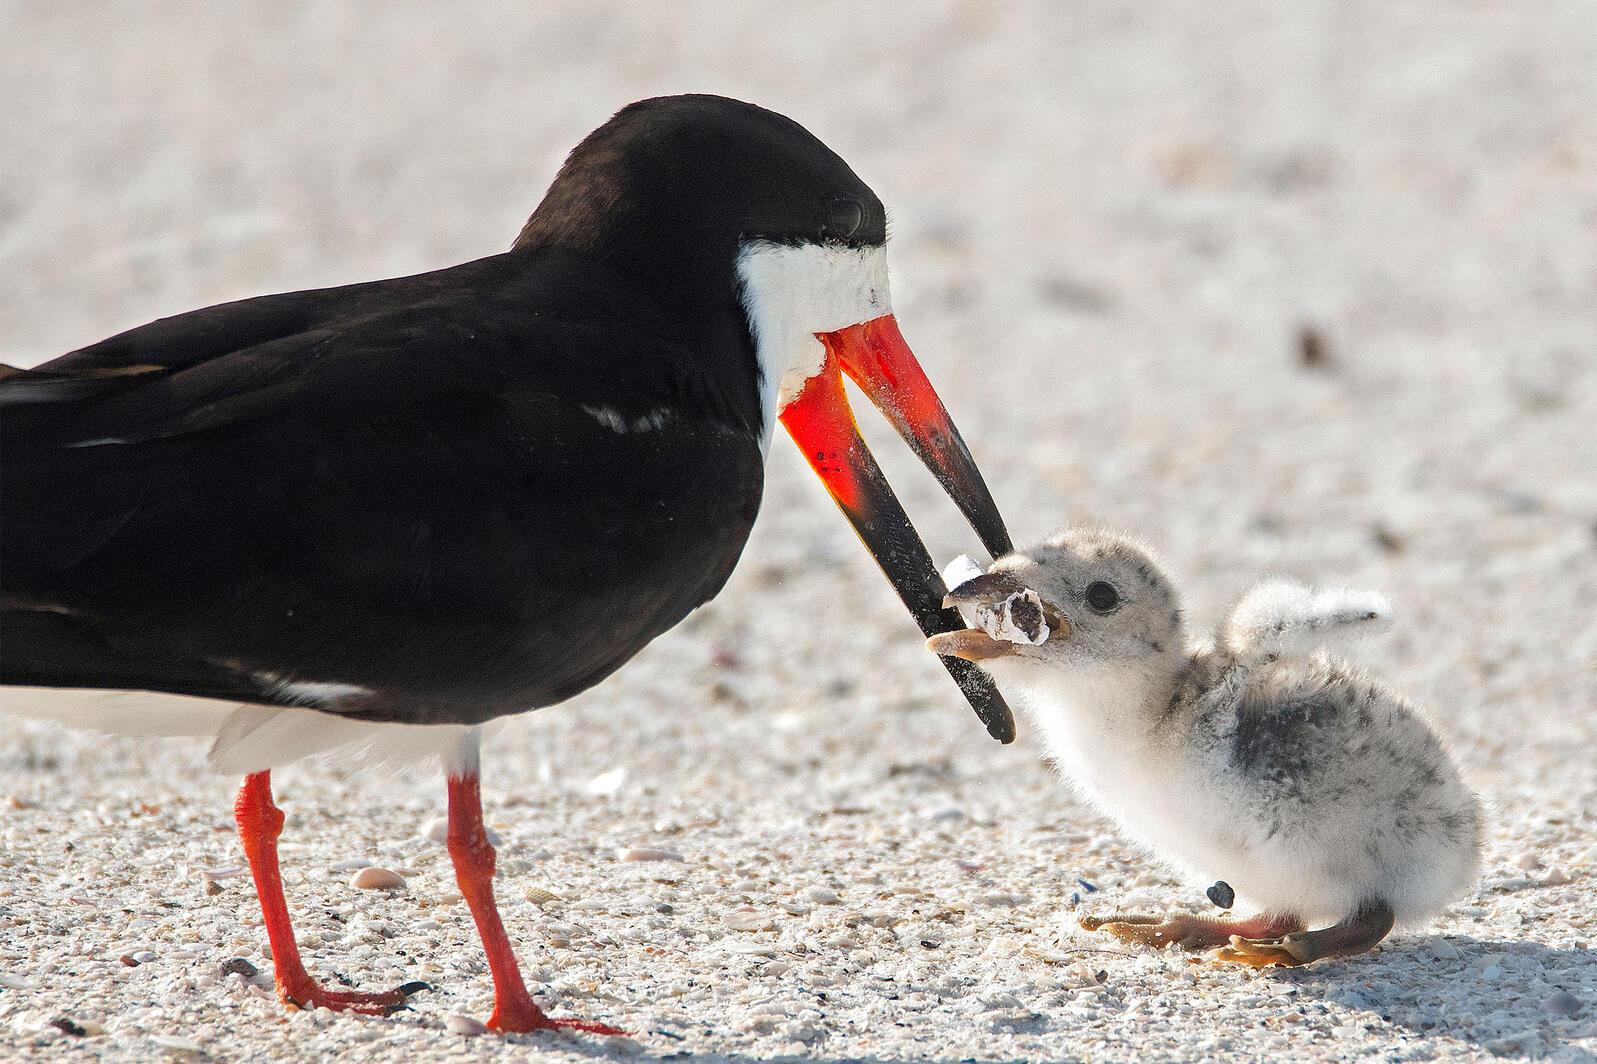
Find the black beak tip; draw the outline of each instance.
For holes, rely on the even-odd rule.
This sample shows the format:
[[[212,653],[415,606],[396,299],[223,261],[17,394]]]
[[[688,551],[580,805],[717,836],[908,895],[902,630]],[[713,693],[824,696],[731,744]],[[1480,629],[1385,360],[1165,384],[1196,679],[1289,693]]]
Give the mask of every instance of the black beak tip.
[[[1016,734],[1013,714],[989,676],[973,663],[959,658],[945,657],[941,659],[992,738],[1007,746],[1014,741]]]

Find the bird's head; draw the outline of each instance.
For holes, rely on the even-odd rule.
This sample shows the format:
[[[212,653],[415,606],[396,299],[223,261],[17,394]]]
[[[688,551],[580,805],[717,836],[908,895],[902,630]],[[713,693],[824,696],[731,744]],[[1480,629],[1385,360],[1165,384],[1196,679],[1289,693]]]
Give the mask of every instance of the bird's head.
[[[718,322],[734,320],[755,372],[762,441],[781,421],[927,635],[963,626],[958,613],[941,605],[946,587],[857,430],[841,381],[846,374],[883,413],[956,502],[994,557],[1013,548],[1001,517],[965,443],[899,330],[892,308],[886,260],[887,220],[882,202],[842,159],[795,122],[762,108],[717,96],[689,95],[641,101],[622,110],[575,149],[516,243],[518,248],[558,248],[583,254],[624,276],[682,324],[682,336],[702,336]],[[955,658],[948,667],[992,734],[1006,743],[1013,737],[1013,717],[985,675]]]
[[[1033,548],[999,558],[988,571],[953,588],[946,602],[975,610],[979,627],[934,635],[926,645],[936,653],[975,662],[999,672],[1020,675],[1038,666],[1076,672],[1092,670],[1168,675],[1184,651],[1184,630],[1177,593],[1152,552],[1130,537],[1100,529],[1066,529]]]

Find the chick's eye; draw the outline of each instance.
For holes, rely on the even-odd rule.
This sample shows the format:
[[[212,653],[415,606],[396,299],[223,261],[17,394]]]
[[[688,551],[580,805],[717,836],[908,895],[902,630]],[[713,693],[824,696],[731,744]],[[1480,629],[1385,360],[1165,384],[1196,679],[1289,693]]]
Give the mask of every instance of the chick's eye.
[[[1113,610],[1119,605],[1121,600],[1118,592],[1111,584],[1103,581],[1095,581],[1086,588],[1085,597],[1088,606],[1098,613],[1107,613]]]
[[[852,236],[861,226],[863,219],[863,207],[859,202],[849,199],[837,199],[830,205],[826,233],[829,238],[846,239]]]

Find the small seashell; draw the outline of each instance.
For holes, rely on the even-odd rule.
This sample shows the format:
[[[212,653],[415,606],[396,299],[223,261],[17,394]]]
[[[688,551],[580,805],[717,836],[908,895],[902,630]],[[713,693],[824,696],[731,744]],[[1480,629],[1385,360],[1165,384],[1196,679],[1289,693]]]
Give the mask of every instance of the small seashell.
[[[445,1027],[448,1032],[465,1037],[475,1037],[489,1033],[490,1029],[485,1023],[469,1016],[458,1014],[452,1014],[445,1018]]]
[[[1011,595],[1004,602],[991,606],[979,606],[976,611],[977,623],[992,639],[1030,645],[1040,645],[1048,640],[1050,630],[1039,597],[1034,591],[1027,589]]]
[[[807,895],[813,903],[825,905],[839,904],[841,900],[840,896],[833,890],[822,887],[814,887],[807,890]]]
[[[623,787],[627,778],[628,772],[626,765],[622,765],[600,774],[590,779],[583,789],[588,795],[599,797],[613,797],[618,794]]]
[[[406,882],[403,877],[391,870],[374,866],[368,866],[357,870],[350,880],[350,886],[366,890],[399,890],[406,888]]]
[[[1553,886],[1566,884],[1570,882],[1572,878],[1569,873],[1560,867],[1554,867],[1542,878],[1541,884]]]
[[[771,917],[767,914],[759,913],[749,907],[741,907],[725,915],[724,922],[733,930],[749,932],[774,929],[774,924]]]
[[[970,555],[962,554],[956,557],[943,569],[941,576],[947,588],[951,590],[983,574],[984,570]]]
[[[423,827],[420,833],[422,837],[438,845],[447,845],[448,837],[448,818],[440,816],[428,821]],[[490,845],[496,848],[500,847],[502,843],[501,837],[491,828],[484,825],[485,834]]]
[[[524,890],[524,897],[529,901],[541,906],[561,900],[560,896],[541,887],[531,886]]]
[[[634,848],[624,851],[620,856],[620,861],[627,862],[673,861],[678,862],[686,861],[684,856],[676,851],[656,848]]]

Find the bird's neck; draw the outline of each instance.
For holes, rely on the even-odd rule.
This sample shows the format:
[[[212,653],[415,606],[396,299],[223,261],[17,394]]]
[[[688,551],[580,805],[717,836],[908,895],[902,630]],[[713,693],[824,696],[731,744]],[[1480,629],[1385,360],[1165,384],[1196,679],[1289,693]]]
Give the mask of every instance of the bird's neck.
[[[1164,722],[1164,710],[1171,700],[1179,661],[1160,659],[1137,665],[1097,665],[1067,670],[1022,664],[993,670],[1002,691],[1015,694],[1021,710],[1040,734],[1049,759],[1088,801],[1109,813],[1141,804],[1175,758]]]
[[[1161,661],[1137,666],[1101,664],[1066,671],[1024,663],[994,672],[1004,690],[1012,690],[1044,740],[1049,755],[1070,776],[1091,770],[1094,766],[1122,761],[1125,757],[1150,754],[1159,741],[1159,723],[1163,707],[1169,704],[1175,681],[1175,664]]]

